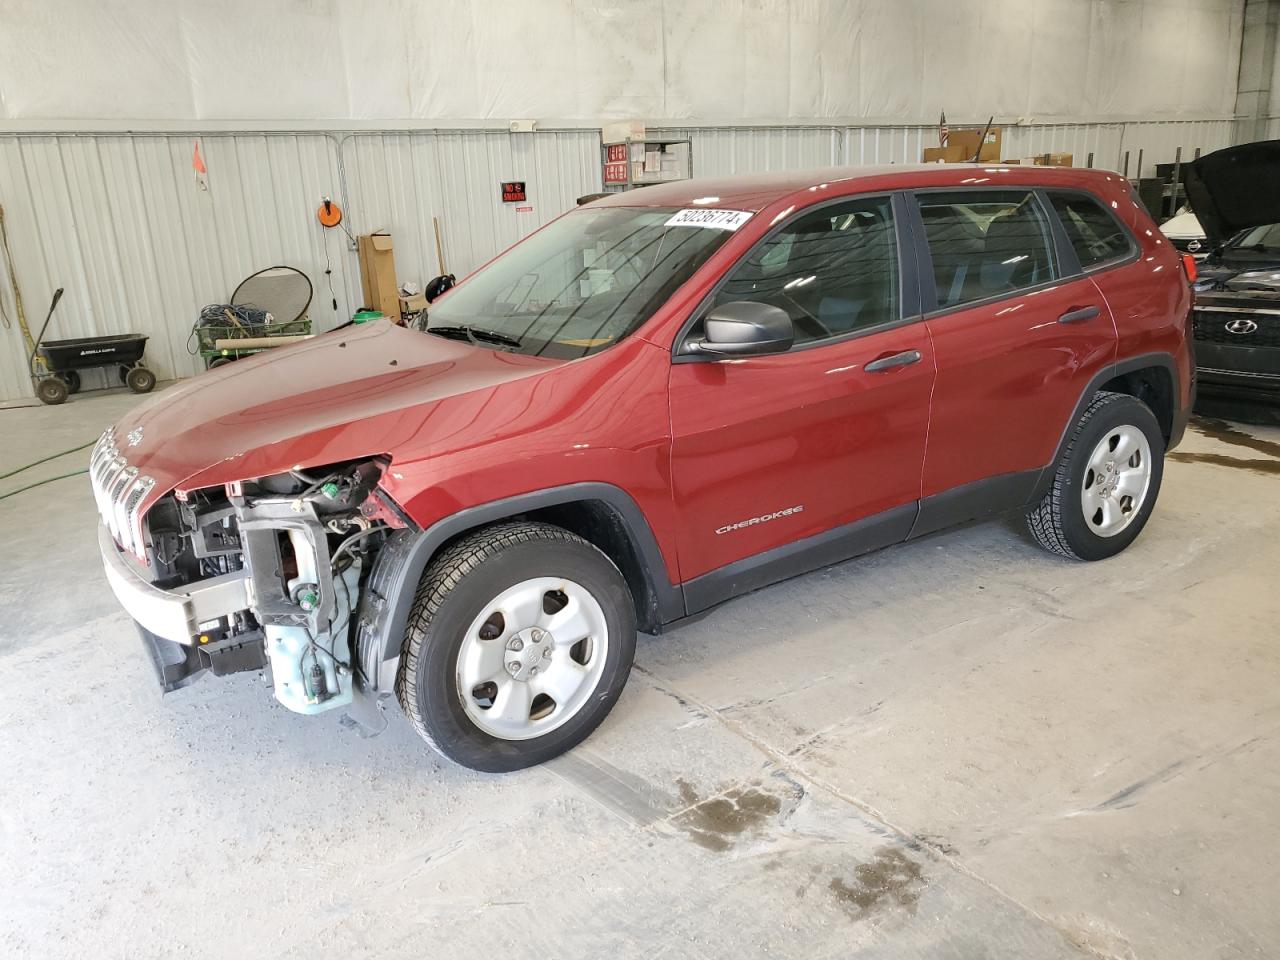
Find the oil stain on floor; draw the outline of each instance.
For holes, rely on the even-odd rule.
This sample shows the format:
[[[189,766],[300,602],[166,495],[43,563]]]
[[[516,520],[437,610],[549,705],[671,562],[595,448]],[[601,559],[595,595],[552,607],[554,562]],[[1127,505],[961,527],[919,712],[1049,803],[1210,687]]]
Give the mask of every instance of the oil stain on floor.
[[[922,873],[921,864],[910,858],[898,846],[883,846],[877,850],[872,862],[856,865],[851,881],[839,876],[831,878],[828,889],[854,920],[861,921],[882,910],[899,907],[914,915],[920,895],[927,883]]]
[[[672,820],[681,829],[696,843],[713,852],[727,852],[745,835],[759,831],[783,810],[783,797],[755,786],[741,786],[699,801],[696,790],[688,783],[680,779],[678,783],[681,798],[688,807]]]
[[[1221,453],[1177,451],[1168,454],[1168,459],[1178,462],[1208,464],[1280,476],[1280,443],[1252,436],[1225,421],[1206,417],[1195,417],[1191,425],[1200,434],[1227,444],[1267,455],[1268,459],[1233,457]]]

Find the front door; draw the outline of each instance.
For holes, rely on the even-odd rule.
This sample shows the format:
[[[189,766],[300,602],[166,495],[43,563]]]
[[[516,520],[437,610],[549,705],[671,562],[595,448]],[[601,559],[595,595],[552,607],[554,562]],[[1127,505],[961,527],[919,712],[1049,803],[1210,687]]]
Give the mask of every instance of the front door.
[[[678,356],[671,369],[672,482],[677,513],[679,560],[690,612],[740,592],[863,550],[904,539],[916,515],[935,362],[928,330],[915,314],[916,295],[904,282],[893,202],[883,196],[829,203],[801,213],[756,245],[731,271],[708,307],[736,299],[765,302],[785,309],[795,325],[795,344],[782,354],[719,360]],[[685,336],[699,336],[697,323]]]

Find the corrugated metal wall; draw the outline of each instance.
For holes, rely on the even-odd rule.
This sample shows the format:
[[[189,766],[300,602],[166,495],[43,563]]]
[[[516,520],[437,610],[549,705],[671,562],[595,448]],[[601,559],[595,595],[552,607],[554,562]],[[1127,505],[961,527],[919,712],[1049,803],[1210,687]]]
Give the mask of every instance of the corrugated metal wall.
[[[937,145],[937,128],[932,126],[828,128],[682,128],[661,131],[663,136],[688,137],[693,141],[695,175],[706,176],[789,168],[919,162],[924,148]],[[1143,176],[1153,176],[1155,162],[1173,161],[1176,148],[1182,146],[1184,160],[1190,160],[1197,148],[1205,152],[1230,144],[1232,135],[1231,120],[1124,123],[1009,126],[1003,128],[1003,156],[1010,159],[1025,158],[1049,152],[1072,152],[1076,166],[1084,166],[1092,151],[1095,167],[1121,171],[1126,150],[1130,155],[1129,176],[1138,176],[1138,154],[1143,151]]]
[[[0,199],[28,320],[36,334],[56,286],[67,288],[47,336],[58,339],[121,332],[148,334],[147,362],[161,378],[188,376],[203,367],[188,351],[188,333],[201,305],[227,300],[238,281],[266,265],[289,264],[307,272],[315,288],[310,314],[317,329],[329,329],[362,304],[358,262],[346,236],[338,230],[322,231],[314,216],[322,195],[342,202],[340,165],[346,168],[348,211],[344,225],[354,233],[387,227],[394,235],[398,277],[421,283],[438,273],[431,216],[439,217],[448,270],[462,275],[573,205],[576,197],[599,189],[599,137],[595,130],[514,135],[490,131],[466,133],[206,135],[199,139],[208,171],[208,191],[199,189],[192,170],[193,136],[0,136]],[[12,326],[0,329],[0,400],[31,396],[26,355],[16,323],[13,295],[6,276],[0,283],[0,303]],[[523,178],[529,185],[528,213],[500,202],[499,182]],[[86,374],[85,388],[104,385],[103,374]]]
[[[58,338],[133,331],[149,334],[148,361],[161,377],[186,376],[200,368],[187,349],[187,334],[200,306],[227,298],[238,281],[257,269],[283,262],[307,272],[316,288],[311,313],[316,329],[328,329],[361,304],[358,263],[343,233],[321,230],[313,215],[322,195],[348,204],[346,226],[355,233],[388,227],[394,234],[400,280],[424,281],[438,272],[431,216],[440,218],[447,269],[461,276],[574,204],[576,196],[600,189],[599,136],[593,129],[525,134],[490,131],[387,133],[210,134],[199,138],[208,169],[208,191],[198,188],[191,169],[192,135],[0,136],[0,198],[29,322],[37,328],[56,286],[67,287],[49,336]],[[693,140],[695,175],[856,164],[914,162],[937,138],[933,126],[905,127],[696,128],[685,131]],[[1069,150],[1079,166],[1093,150],[1095,166],[1119,170],[1125,149],[1131,152],[1131,176],[1142,148],[1147,175],[1156,161],[1171,160],[1178,145],[1186,158],[1230,143],[1231,121],[1005,127],[1006,157]],[[25,353],[15,324],[0,331],[0,400],[31,396]],[[521,178],[529,184],[529,212],[500,203],[498,183]],[[12,321],[15,307],[7,280],[0,284],[0,305]],[[86,387],[101,385],[95,374],[86,378]]]

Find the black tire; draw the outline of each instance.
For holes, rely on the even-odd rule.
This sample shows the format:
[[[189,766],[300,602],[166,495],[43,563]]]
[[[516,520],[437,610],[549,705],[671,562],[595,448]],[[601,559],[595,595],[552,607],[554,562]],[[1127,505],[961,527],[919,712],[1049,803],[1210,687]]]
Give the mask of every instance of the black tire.
[[[36,391],[38,398],[44,403],[50,405],[57,405],[65,402],[69,392],[68,383],[57,376],[49,376],[41,379],[37,382]]]
[[[126,377],[126,383],[130,390],[139,394],[151,392],[156,383],[156,377],[154,373],[145,367],[138,366],[130,369]]]
[[[78,393],[82,386],[80,374],[74,370],[70,370],[60,374],[61,378],[65,380],[70,394]]]
[[[1045,549],[1067,558],[1090,561],[1105,559],[1120,553],[1141,533],[1155,505],[1162,480],[1165,444],[1159,425],[1150,408],[1136,398],[1122,394],[1101,392],[1096,395],[1073,429],[1067,446],[1056,468],[1050,489],[1041,502],[1027,512],[1027,521],[1031,534]],[[1101,536],[1091,528],[1081,504],[1082,491],[1089,475],[1088,458],[1107,433],[1121,426],[1135,426],[1145,437],[1151,449],[1151,472],[1146,494],[1127,526],[1112,536]]]
[[[597,727],[618,700],[629,674],[635,653],[636,629],[634,601],[623,577],[606,555],[585,540],[558,527],[540,523],[510,522],[484,528],[447,547],[428,567],[418,588],[402,651],[396,683],[396,695],[408,719],[427,744],[446,757],[469,768],[487,772],[509,772],[542,763],[576,746]],[[525,740],[505,740],[483,731],[466,715],[457,681],[457,662],[465,633],[484,607],[504,590],[524,580],[541,576],[565,577],[589,591],[604,611],[609,640],[604,667],[590,700],[560,726],[543,735]]]
[[[232,363],[235,358],[228,356],[220,356],[213,358],[208,362],[207,369],[214,369]]]
[[[125,364],[120,364],[117,369],[119,380],[122,385],[127,384],[128,380],[128,375],[133,368]]]

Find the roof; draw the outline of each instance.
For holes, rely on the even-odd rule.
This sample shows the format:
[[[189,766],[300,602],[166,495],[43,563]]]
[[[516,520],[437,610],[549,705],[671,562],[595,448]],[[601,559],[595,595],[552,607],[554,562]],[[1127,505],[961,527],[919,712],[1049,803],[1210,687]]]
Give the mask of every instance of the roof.
[[[684,207],[691,204],[741,210],[758,211],[778,200],[801,191],[834,188],[833,195],[880,189],[903,189],[937,186],[991,185],[1002,182],[1012,185],[1077,186],[1101,180],[1122,180],[1118,173],[1078,168],[988,164],[900,164],[829,168],[691,179],[647,186],[612,195],[594,202],[591,206],[629,206]]]

